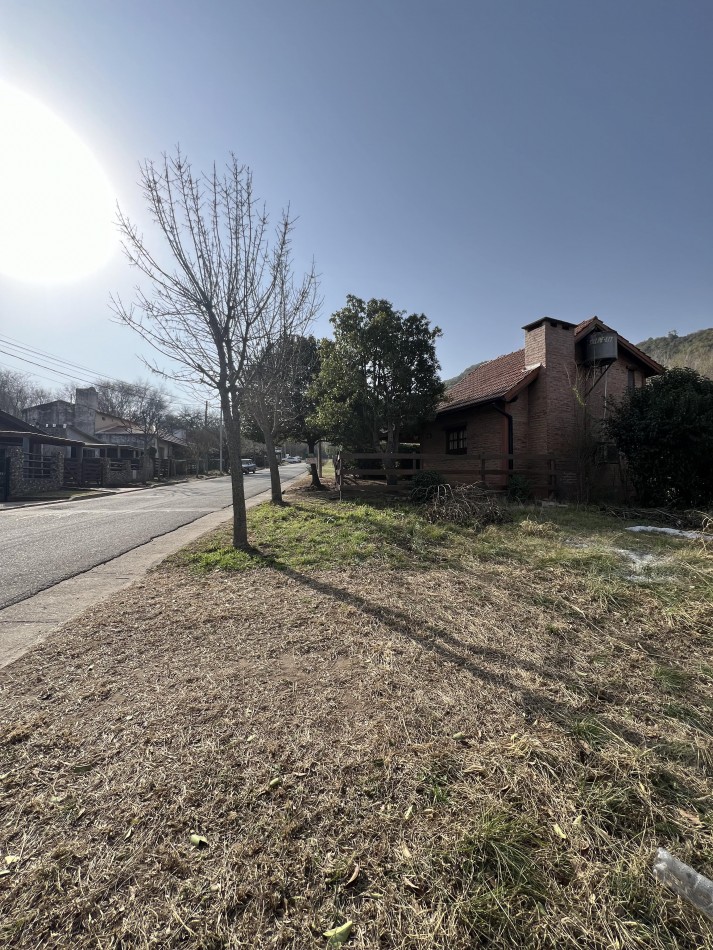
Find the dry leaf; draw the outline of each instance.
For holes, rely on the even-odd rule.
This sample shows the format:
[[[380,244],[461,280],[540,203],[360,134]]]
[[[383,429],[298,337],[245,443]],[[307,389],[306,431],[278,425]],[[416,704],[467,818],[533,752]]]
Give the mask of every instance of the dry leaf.
[[[349,938],[353,925],[353,921],[348,921],[344,924],[324,932],[323,935],[328,938],[328,947],[338,947],[343,945]]]

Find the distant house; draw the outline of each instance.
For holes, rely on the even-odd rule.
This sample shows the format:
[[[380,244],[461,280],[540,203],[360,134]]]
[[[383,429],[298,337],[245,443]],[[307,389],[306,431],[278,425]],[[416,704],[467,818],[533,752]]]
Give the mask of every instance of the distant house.
[[[10,414],[0,411],[0,502],[9,497],[34,495],[60,488],[63,484],[65,459],[82,447],[82,442],[41,430]]]
[[[93,387],[77,388],[74,403],[63,400],[56,400],[23,409],[23,417],[39,429],[70,438],[80,439],[84,444],[83,457],[107,458],[120,461],[140,459],[152,449],[156,459],[167,460],[184,457],[185,441],[169,433],[145,433],[136,423],[100,410],[97,390]]]
[[[595,478],[602,493],[616,494],[621,488],[621,468],[617,453],[606,443],[601,425],[613,400],[619,399],[628,388],[643,386],[648,378],[663,371],[663,367],[595,316],[577,325],[546,316],[525,326],[525,347],[477,367],[448,390],[433,419],[421,433],[421,453],[442,457],[438,467],[467,481],[484,481],[502,489],[514,473],[529,478],[537,494],[582,495],[582,478]]]

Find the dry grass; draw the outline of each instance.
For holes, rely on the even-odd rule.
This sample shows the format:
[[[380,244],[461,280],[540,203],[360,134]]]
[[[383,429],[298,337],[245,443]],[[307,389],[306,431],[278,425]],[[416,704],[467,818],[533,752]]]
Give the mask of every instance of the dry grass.
[[[352,920],[348,947],[370,948],[713,948],[713,937],[700,916],[660,890],[649,869],[655,847],[662,844],[709,876],[713,873],[712,745],[713,669],[710,555],[673,541],[626,536],[610,519],[558,510],[547,517],[561,530],[498,524],[476,535],[460,527],[438,529],[439,558],[421,556],[412,513],[373,519],[384,540],[364,559],[340,539],[337,564],[317,526],[332,517],[336,536],[354,529],[354,520],[339,521],[338,503],[304,494],[295,498],[295,517],[318,537],[324,562],[306,564],[287,525],[275,532],[269,556],[249,569],[209,569],[200,552],[217,551],[215,540],[198,546],[192,558],[175,559],[0,674],[0,855],[18,856],[0,879],[0,944],[19,948],[326,947],[325,931]],[[658,553],[673,578],[665,583],[632,583],[612,543]],[[408,564],[390,553],[407,551]]]

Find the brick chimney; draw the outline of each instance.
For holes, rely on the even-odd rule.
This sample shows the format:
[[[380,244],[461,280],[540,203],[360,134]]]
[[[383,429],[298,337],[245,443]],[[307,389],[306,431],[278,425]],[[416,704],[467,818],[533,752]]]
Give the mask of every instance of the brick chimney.
[[[525,361],[527,369],[541,365],[539,376],[530,392],[531,433],[533,437],[530,452],[553,454],[564,458],[571,454],[574,432],[576,425],[574,388],[577,379],[576,372],[574,334],[575,324],[544,317],[525,326]]]

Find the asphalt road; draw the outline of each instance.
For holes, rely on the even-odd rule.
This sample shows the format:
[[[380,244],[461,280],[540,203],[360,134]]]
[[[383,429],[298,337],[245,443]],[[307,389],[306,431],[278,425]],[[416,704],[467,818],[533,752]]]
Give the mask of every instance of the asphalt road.
[[[93,568],[211,512],[231,506],[230,479],[225,477],[123,493],[90,500],[4,510],[0,512],[0,609],[23,600],[61,581]],[[244,477],[246,498],[269,490],[269,472],[265,470]],[[305,472],[305,464],[291,464],[280,467],[283,485]]]

